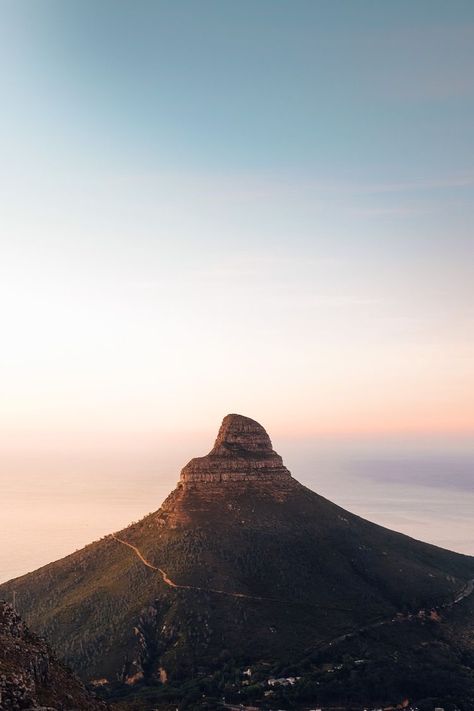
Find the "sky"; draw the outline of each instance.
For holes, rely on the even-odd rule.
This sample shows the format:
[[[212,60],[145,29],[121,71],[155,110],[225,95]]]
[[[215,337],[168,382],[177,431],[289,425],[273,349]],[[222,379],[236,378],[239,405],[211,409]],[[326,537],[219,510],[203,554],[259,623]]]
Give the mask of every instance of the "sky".
[[[394,3],[365,0],[68,0],[0,0],[0,325],[0,469],[19,497],[36,480],[66,496],[68,482],[90,477],[118,487],[145,469],[168,487],[187,457],[206,451],[224,414],[234,411],[261,420],[274,438],[287,443],[302,471],[322,467],[321,448],[342,449],[352,475],[360,446],[377,468],[380,485],[392,486],[395,466],[399,487],[428,486],[434,498],[447,481],[456,495],[472,491],[474,413],[473,242],[474,186],[474,6],[471,0],[400,0]],[[343,497],[345,484],[332,491],[333,468],[316,483]]]

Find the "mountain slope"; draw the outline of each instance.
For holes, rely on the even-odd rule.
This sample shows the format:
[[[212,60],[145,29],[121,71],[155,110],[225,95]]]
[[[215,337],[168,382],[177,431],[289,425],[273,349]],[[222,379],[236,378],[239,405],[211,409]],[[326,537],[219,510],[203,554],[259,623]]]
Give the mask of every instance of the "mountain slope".
[[[18,711],[22,709],[31,709],[43,706],[61,711],[101,711],[106,707],[88,694],[83,686],[54,656],[46,643],[28,630],[19,617],[8,604],[0,601],[0,710]]]
[[[290,665],[313,670],[325,661],[331,648],[356,649],[360,637],[378,633],[389,637],[375,645],[382,659],[388,648],[402,646],[407,627],[424,643],[427,622],[416,623],[410,615],[437,608],[436,634],[455,635],[451,618],[463,608],[464,629],[474,629],[471,599],[474,559],[404,537],[353,515],[299,484],[283,465],[263,428],[251,419],[232,414],[224,419],[213,450],[205,457],[194,459],[182,470],[180,482],[158,511],[129,527],[37,571],[0,586],[0,594],[7,598],[15,589],[20,610],[32,627],[51,640],[66,660],[86,680],[118,681],[128,686],[165,681],[172,685],[189,678],[213,676],[230,657],[238,668],[248,664],[277,669]],[[468,656],[471,642],[468,637],[464,643]]]

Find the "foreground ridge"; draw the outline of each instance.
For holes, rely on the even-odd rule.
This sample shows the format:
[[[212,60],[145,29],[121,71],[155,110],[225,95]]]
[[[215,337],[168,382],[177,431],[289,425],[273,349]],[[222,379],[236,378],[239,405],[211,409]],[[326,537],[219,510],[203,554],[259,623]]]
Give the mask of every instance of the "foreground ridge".
[[[31,632],[9,603],[0,600],[0,710],[5,711],[57,711],[106,711],[105,705],[89,694],[83,685],[56,657],[46,642]]]

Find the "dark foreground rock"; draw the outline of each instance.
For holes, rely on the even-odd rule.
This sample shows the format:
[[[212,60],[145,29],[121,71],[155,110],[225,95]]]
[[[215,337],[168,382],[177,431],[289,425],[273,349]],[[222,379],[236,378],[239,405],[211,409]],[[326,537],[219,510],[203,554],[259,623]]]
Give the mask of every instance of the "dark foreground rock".
[[[104,711],[105,705],[95,700],[87,691],[81,682],[62,664],[56,659],[48,645],[39,637],[31,633],[9,604],[0,601],[0,711]]]

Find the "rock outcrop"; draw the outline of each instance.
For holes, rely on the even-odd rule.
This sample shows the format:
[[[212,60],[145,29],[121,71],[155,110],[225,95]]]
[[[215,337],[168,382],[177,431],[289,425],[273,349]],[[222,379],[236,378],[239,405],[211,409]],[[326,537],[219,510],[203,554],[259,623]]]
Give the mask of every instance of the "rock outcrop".
[[[271,441],[265,429],[257,422],[247,417],[235,414],[229,414],[224,418],[216,439],[214,446],[207,456],[192,459],[181,471],[181,482],[192,482],[259,481],[286,481],[291,479],[291,474],[283,464],[281,456],[273,450]]]
[[[75,676],[55,658],[47,644],[40,638],[31,633],[9,604],[0,601],[0,711],[101,711],[106,709],[104,704],[94,699]]]

